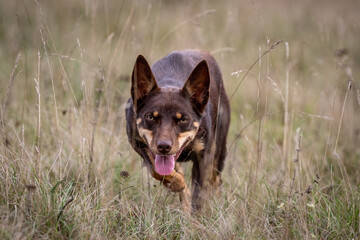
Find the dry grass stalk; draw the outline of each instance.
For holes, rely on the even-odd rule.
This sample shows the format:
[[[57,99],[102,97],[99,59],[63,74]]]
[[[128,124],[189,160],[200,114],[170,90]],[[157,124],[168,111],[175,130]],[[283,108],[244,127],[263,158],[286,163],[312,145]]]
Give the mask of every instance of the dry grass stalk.
[[[98,58],[99,64],[100,77],[99,81],[95,90],[96,92],[95,98],[94,113],[92,125],[93,125],[91,138],[90,147],[89,157],[88,182],[90,183],[91,179],[91,175],[93,164],[94,153],[95,135],[99,117],[99,111],[100,109],[102,96],[104,95],[105,81],[105,74],[104,70],[102,66],[100,57]]]
[[[10,158],[10,154],[8,150],[9,141],[7,137],[5,121],[5,116],[6,110],[8,105],[12,87],[14,83],[14,81],[18,73],[16,73],[19,63],[22,58],[22,56],[21,52],[19,52],[16,58],[12,71],[10,75],[9,82],[5,98],[3,108],[2,106],[1,119],[0,133],[2,136],[1,143],[2,149],[1,147],[2,152],[0,152],[2,156],[1,159],[3,159],[1,163],[3,165],[8,157],[9,158]],[[10,172],[9,168],[5,168],[4,180],[3,181],[5,184],[5,194],[6,198],[9,198],[10,191],[11,185],[9,181],[10,177]],[[9,208],[9,202],[7,202],[7,208]]]
[[[323,158],[323,163],[322,170],[324,170],[324,167],[327,166],[326,158],[327,158],[328,149],[330,145],[330,138],[332,130],[332,126],[334,121],[334,113],[336,92],[335,92],[333,97],[331,113],[331,120],[329,125],[329,129],[328,131],[326,143],[325,150]]]
[[[287,202],[287,206],[286,215],[287,225],[285,228],[283,239],[289,239],[289,235],[291,230],[291,225],[292,221],[291,216],[293,211],[292,206],[292,200],[296,177],[297,173],[299,170],[300,162],[299,164],[300,159],[301,145],[302,135],[302,131],[299,127],[296,131],[296,147],[295,149],[296,153],[295,157],[293,161],[295,165],[294,166],[293,175],[292,177],[288,195]]]
[[[56,126],[55,124],[56,134],[57,135],[59,136],[59,122],[58,111],[56,95],[54,80],[53,73],[53,68],[51,64],[48,52],[46,40],[46,36],[42,27],[40,30],[41,40],[42,38],[43,47],[45,54],[48,67],[50,76],[52,89],[54,105],[55,120]]]
[[[283,135],[282,152],[283,156],[284,166],[285,173],[287,173],[289,169],[288,166],[288,147],[289,129],[289,125],[290,121],[289,116],[289,72],[290,68],[289,59],[289,46],[288,42],[285,42],[286,57],[286,61],[287,67],[286,67],[285,88],[284,109],[284,124]]]
[[[19,72],[16,73],[17,69],[18,71],[18,66],[21,59],[22,59],[22,55],[20,51],[17,55],[12,71],[10,75],[9,82],[5,98],[4,103],[2,108],[1,117],[1,121],[4,133],[3,137],[5,137],[5,117],[6,109],[8,105],[12,87],[14,83],[14,81]]]
[[[257,59],[250,67],[246,72],[243,77],[237,85],[235,89],[231,95],[230,95],[229,100],[230,102],[239,88],[241,84],[249,73],[250,73],[251,69],[260,61],[260,58],[257,58]],[[274,50],[279,44],[283,42],[283,40],[279,40],[271,45],[261,56],[262,57]],[[240,72],[242,71],[238,71],[236,72]]]
[[[41,61],[41,55],[39,51],[38,53],[38,58],[37,73],[37,77],[34,78],[35,84],[36,84],[35,87],[38,98],[37,108],[38,110],[37,132],[37,143],[35,148],[37,155],[35,162],[35,170],[38,175],[39,173],[39,165],[41,162],[41,94],[40,81]]]
[[[336,158],[337,158],[341,172],[341,173],[346,181],[351,192],[352,193],[353,191],[351,183],[345,166],[343,160],[337,150],[338,143],[340,135],[341,128],[343,120],[344,114],[349,92],[351,91],[353,79],[352,72],[351,68],[345,64],[341,63],[338,62],[339,65],[344,68],[347,75],[348,81],[347,88],[345,93],[344,100],[342,106],[341,112],[338,129],[333,153]],[[348,195],[347,190],[346,193]],[[348,200],[349,202],[349,198],[348,196]]]
[[[257,137],[257,158],[256,162],[255,181],[254,183],[257,187],[259,164],[261,162],[262,144],[262,130],[263,118],[266,113],[265,112],[261,112],[262,101],[262,97],[261,78],[261,69],[262,57],[261,48],[259,45],[259,49],[258,74],[257,82],[258,88],[258,96],[257,109],[259,117],[259,121]]]
[[[185,20],[182,22],[181,22],[174,27],[163,36],[159,41],[159,43],[161,43],[169,37],[170,35],[183,26],[189,23],[193,23],[197,21],[196,20],[201,18],[210,14],[212,14],[216,12],[216,9],[208,9],[210,10],[205,10],[204,12],[197,14],[193,17]]]

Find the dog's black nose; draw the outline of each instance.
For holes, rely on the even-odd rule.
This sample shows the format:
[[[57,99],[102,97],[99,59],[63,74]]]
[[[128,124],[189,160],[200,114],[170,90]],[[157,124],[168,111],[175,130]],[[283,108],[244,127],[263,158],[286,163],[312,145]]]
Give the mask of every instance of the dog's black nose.
[[[160,153],[165,154],[171,151],[172,145],[171,141],[165,140],[160,140],[157,145],[157,149]]]

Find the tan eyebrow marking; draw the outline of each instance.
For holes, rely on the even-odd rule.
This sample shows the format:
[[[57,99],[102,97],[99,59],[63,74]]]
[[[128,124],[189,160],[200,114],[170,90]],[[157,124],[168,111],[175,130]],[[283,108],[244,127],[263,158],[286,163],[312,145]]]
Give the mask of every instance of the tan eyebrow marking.
[[[181,119],[182,115],[182,114],[177,112],[176,114],[176,118],[179,119]]]
[[[194,122],[193,124],[197,129],[199,126],[199,122]]]
[[[142,120],[143,119],[139,118],[136,120],[136,124],[140,124]]]
[[[159,113],[157,112],[159,111],[154,111],[153,114],[154,117],[157,117]]]

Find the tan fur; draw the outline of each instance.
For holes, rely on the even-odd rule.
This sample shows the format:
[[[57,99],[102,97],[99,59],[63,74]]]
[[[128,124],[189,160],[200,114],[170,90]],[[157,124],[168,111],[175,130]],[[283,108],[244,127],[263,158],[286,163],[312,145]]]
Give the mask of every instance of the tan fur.
[[[193,125],[197,128],[199,128],[199,122],[194,122]]]
[[[176,114],[176,118],[179,119],[181,119],[182,115],[181,114],[177,112]]]
[[[205,147],[205,146],[203,142],[199,140],[194,140],[194,146],[193,148],[196,153],[198,153],[202,151]]]
[[[138,127],[138,130],[140,137],[144,139],[147,143],[148,144],[150,145],[152,141],[153,137],[153,135],[152,131],[145,129],[141,127]]]
[[[140,118],[139,117],[136,121],[136,124],[139,125],[141,123],[142,119]]]
[[[181,148],[185,142],[190,141],[192,141],[194,138],[196,134],[196,131],[194,130],[190,131],[183,132],[178,135],[178,139],[179,147]]]
[[[156,111],[154,111],[153,114],[154,117],[157,117],[159,113]]]
[[[187,185],[186,186],[186,181],[185,183],[185,188],[180,192],[179,193],[180,202],[182,203],[183,209],[185,213],[189,214],[191,210],[191,192]],[[177,162],[175,165],[175,170],[179,173],[183,175],[183,170],[180,163]]]

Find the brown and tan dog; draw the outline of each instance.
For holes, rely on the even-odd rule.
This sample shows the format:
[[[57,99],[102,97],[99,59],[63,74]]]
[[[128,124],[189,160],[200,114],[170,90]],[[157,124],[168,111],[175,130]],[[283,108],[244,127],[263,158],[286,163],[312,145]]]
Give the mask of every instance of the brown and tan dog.
[[[152,176],[173,191],[180,193],[180,199],[183,203],[185,210],[190,210],[190,192],[186,184],[180,163],[191,160],[193,164],[192,173],[192,198],[191,205],[193,210],[199,209],[206,192],[210,187],[218,189],[221,183],[221,173],[226,155],[226,141],[230,119],[230,111],[229,102],[224,89],[221,72],[215,60],[208,52],[197,50],[175,51],[158,61],[151,67],[143,56],[139,55],[136,61],[132,75],[131,97],[126,108],[127,132],[129,141],[134,149],[143,159]]]

